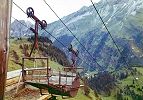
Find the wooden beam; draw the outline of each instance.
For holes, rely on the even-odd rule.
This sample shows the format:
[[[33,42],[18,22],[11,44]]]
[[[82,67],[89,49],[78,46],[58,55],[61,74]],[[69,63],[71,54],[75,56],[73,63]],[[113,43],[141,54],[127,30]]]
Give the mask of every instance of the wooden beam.
[[[39,98],[38,100],[47,100],[52,97],[51,94],[47,94],[49,95],[44,95]]]
[[[11,14],[12,0],[1,0],[0,3],[0,100],[3,100],[4,98],[4,94],[6,81],[7,73],[8,53],[8,46],[9,42],[8,40],[9,36],[10,20]]]
[[[48,57],[23,57],[23,59],[48,59]]]
[[[82,67],[64,67],[64,69],[85,69]]]

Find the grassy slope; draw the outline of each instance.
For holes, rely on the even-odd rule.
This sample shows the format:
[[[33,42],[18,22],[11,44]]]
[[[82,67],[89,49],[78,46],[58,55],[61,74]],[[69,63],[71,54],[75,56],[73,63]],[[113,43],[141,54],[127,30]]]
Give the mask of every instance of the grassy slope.
[[[143,67],[133,67],[137,69],[137,71],[141,73],[142,75],[133,75],[135,76],[130,75],[126,78],[122,80],[119,81],[115,90],[113,90],[111,96],[107,97],[105,97],[101,95],[99,96],[103,99],[101,100],[116,100],[116,97],[115,97],[117,90],[122,89],[125,93],[124,88],[124,87],[128,85],[132,85],[133,81],[134,78],[138,78],[137,82],[136,80],[135,83],[135,88],[130,88],[135,91],[136,94],[140,94],[142,93],[137,90],[138,87],[141,88],[143,86]],[[125,97],[123,98],[128,97],[128,100],[134,100],[132,98],[128,96],[123,96]],[[90,73],[91,75],[96,73],[97,72],[92,72]],[[124,72],[125,69],[121,69],[123,70],[119,70],[122,72]],[[139,86],[138,85],[139,83]]]
[[[118,85],[123,91],[124,89],[124,87],[128,85],[129,87],[129,85],[134,85],[135,87],[136,88],[132,88],[130,87],[131,90],[135,90],[133,91],[137,94],[142,94],[143,92],[139,91],[138,92],[138,88],[141,88],[143,85],[143,80],[142,82],[143,79],[143,67],[133,67],[136,68],[138,73],[139,71],[142,75],[133,75],[135,76],[131,75],[129,76],[125,79],[121,80],[119,85]],[[128,97],[128,100],[134,100],[130,97],[132,96],[129,96],[125,95],[124,98],[127,97]],[[135,78],[139,78],[135,81],[134,80],[134,84],[133,84],[133,80],[137,79]],[[124,90],[124,92],[125,92],[125,91]]]
[[[81,89],[79,89],[78,94],[73,98],[68,98],[64,99],[65,100],[96,100],[96,99],[92,90],[91,91],[89,95],[89,97],[85,96],[83,90]],[[62,98],[63,97],[59,97],[56,99],[61,100],[63,100]]]
[[[15,63],[14,60],[13,53],[12,52],[13,50],[16,51],[19,57],[19,62],[21,63],[22,62],[22,58],[23,56],[22,51],[19,47],[20,45],[27,44],[29,45],[32,44],[25,39],[20,40],[12,39],[10,41],[9,56],[8,71],[16,70],[17,69],[21,69],[21,66],[20,65]],[[49,66],[50,66],[55,69],[61,68],[62,66],[55,62],[49,60]],[[33,67],[31,66],[34,66],[34,62],[32,61],[27,61],[25,62],[26,64],[25,65]],[[40,66],[41,64],[41,62],[37,60],[36,64]],[[40,51],[40,54],[35,54],[36,57],[40,57],[41,55],[40,56],[41,52]],[[30,49],[27,51],[30,52]],[[38,52],[37,50],[36,53]]]
[[[142,83],[143,77],[143,75],[136,75],[132,76],[129,76],[125,79],[122,80],[121,82],[122,82],[121,86],[124,87],[125,85],[129,85],[133,83],[133,79],[138,78],[138,84],[141,85],[142,85],[143,81]],[[141,67],[134,67],[138,70],[137,71],[143,74],[143,68]]]

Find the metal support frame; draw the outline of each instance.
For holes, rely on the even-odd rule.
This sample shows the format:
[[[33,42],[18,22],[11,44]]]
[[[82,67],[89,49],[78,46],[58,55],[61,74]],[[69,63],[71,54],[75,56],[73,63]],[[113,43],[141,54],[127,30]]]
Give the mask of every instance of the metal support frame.
[[[79,51],[78,50],[74,50],[71,44],[69,48],[68,47],[69,52],[71,52],[72,53],[71,58],[72,63],[72,67],[76,67],[76,63]]]
[[[27,8],[27,9],[26,13],[27,11],[27,16],[33,19],[34,21],[35,19],[35,29],[31,28],[29,29],[35,34],[35,38],[33,46],[31,50],[30,55],[31,56],[34,49],[38,49],[38,27],[40,24],[41,28],[41,29],[45,29],[47,26],[47,24],[45,20],[40,21],[34,14],[34,11],[32,7]]]

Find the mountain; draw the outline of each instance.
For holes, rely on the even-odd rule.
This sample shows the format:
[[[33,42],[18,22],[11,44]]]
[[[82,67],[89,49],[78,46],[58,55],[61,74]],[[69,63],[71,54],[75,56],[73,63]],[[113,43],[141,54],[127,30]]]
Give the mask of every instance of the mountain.
[[[32,35],[32,32],[28,29],[33,26],[31,22],[27,21],[27,22],[23,20],[19,20],[19,22],[16,20],[14,20],[11,24],[11,31],[10,35],[11,37],[15,37],[19,38],[25,36],[23,37],[28,37]]]
[[[80,10],[62,18],[63,21],[77,38],[81,42],[79,43],[74,37],[67,29],[59,20],[49,24],[47,28],[47,31],[51,33],[54,36],[66,46],[73,44],[75,49],[76,48],[77,48],[79,52],[79,56],[84,61],[78,60],[79,65],[83,66],[88,70],[92,71],[97,70],[112,70],[112,69],[121,67],[126,66],[125,60],[130,65],[143,65],[143,46],[142,48],[143,40],[143,30],[142,26],[143,22],[142,17],[143,19],[143,1],[141,0],[101,0],[100,2],[95,4],[96,7],[107,27],[115,41],[120,50],[120,54],[118,51],[110,36],[104,26],[94,8],[92,5],[88,7],[84,6]],[[11,32],[11,36],[18,36],[21,34],[24,36],[29,36],[30,34],[29,30],[25,28],[26,27],[19,25],[15,20],[12,24]],[[53,42],[54,44],[55,45],[65,52],[67,52],[67,50],[57,41],[53,38],[47,33],[42,31],[39,31],[41,35],[49,37]],[[95,59],[102,67],[102,68],[97,65],[95,61]],[[27,25],[27,24],[28,23],[24,21],[20,21],[24,24]],[[87,50],[89,51],[92,56],[92,57],[87,53]],[[86,51],[84,47],[83,46],[79,44],[81,43],[86,47]],[[33,25],[29,24],[28,25],[32,26]],[[87,61],[88,65],[85,63]]]
[[[67,47],[70,43],[74,45],[75,48],[78,48],[79,52],[79,56],[84,60],[82,61],[78,61],[78,63],[82,66],[86,66],[86,69],[88,69],[92,71],[96,69],[101,70],[101,68],[96,64],[94,60],[96,59],[96,60],[105,70],[108,69],[119,68],[117,67],[126,66],[125,60],[130,65],[143,65],[142,60],[143,60],[142,56],[143,50],[142,46],[143,42],[142,40],[143,36],[142,32],[143,32],[142,26],[143,22],[142,20],[143,14],[143,1],[141,0],[101,0],[99,3],[95,4],[96,7],[107,27],[115,41],[120,50],[120,54],[118,51],[110,36],[104,26],[96,12],[93,6],[86,7],[86,6],[82,7],[80,10],[62,18],[63,22],[65,23],[72,32],[91,54],[94,57],[91,57],[80,43],[78,43],[76,39],[73,36],[60,21],[56,21],[48,25],[47,30],[58,39],[63,42]],[[51,38],[54,42],[54,44],[64,50],[62,45],[55,40],[51,37]],[[85,62],[89,63],[91,65],[87,65]],[[47,34],[48,38],[49,37],[51,36]]]

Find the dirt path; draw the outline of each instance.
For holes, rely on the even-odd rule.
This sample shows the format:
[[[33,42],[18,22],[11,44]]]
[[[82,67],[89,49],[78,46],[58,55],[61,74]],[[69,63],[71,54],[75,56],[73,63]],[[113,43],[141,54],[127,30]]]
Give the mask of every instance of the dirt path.
[[[39,89],[34,88],[36,89],[31,88],[33,89],[27,87],[19,92],[17,94],[16,91],[16,85],[12,85],[14,86],[6,87],[8,88],[6,93],[5,91],[5,100],[38,100],[36,99],[40,98],[41,94],[40,96]]]

